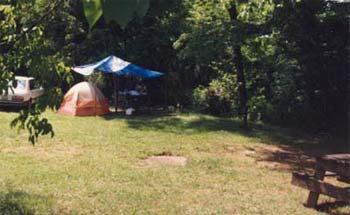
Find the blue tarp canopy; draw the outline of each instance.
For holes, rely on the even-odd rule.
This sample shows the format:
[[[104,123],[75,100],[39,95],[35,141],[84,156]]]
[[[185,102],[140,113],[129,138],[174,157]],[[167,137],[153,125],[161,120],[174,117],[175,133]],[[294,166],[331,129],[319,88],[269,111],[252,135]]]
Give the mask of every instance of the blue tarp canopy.
[[[142,68],[138,66],[111,55],[111,56],[108,57],[98,62],[91,64],[80,66],[74,67],[73,70],[78,73],[83,75],[86,76],[93,74],[95,71],[99,71],[105,73],[114,73],[119,76],[131,76],[143,78],[157,78],[162,76],[165,74],[158,72]]]

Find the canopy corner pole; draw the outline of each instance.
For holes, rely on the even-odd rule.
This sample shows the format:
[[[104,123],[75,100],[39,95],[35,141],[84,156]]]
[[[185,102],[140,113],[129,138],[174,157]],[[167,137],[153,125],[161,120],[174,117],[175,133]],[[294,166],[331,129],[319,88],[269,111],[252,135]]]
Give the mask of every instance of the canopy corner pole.
[[[97,98],[96,91],[97,83],[96,85],[97,80],[96,76],[94,79],[93,77],[93,83],[94,87],[95,87],[93,91],[94,93],[94,110],[95,118],[97,115],[97,108],[96,107],[97,103],[96,105]]]
[[[97,107],[96,100],[97,102],[96,89],[94,92],[94,100],[95,98],[94,104],[94,108],[95,118],[97,115],[97,109],[96,105]]]
[[[115,112],[117,113],[118,107],[117,108],[118,102],[118,95],[117,84],[116,75],[114,74],[112,74],[113,78],[113,83],[115,96],[114,99]]]
[[[116,87],[116,92],[117,90],[116,97],[116,108],[118,106],[119,94],[119,76],[117,75],[116,74],[117,78],[116,76],[117,81],[115,82],[117,82]]]
[[[168,96],[168,90],[167,81],[166,83],[167,79],[166,81],[164,77],[163,82],[161,82],[164,92],[164,97],[165,97],[164,99],[165,107],[169,106],[168,105],[168,98],[167,100]]]

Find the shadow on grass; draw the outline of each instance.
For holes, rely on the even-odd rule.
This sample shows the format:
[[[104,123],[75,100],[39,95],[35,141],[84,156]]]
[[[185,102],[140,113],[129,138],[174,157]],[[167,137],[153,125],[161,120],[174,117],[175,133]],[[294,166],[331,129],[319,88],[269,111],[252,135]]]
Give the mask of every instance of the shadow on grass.
[[[0,214],[5,215],[23,215],[46,214],[52,214],[53,212],[52,208],[53,204],[52,200],[46,197],[38,195],[29,194],[25,192],[21,191],[16,191],[10,190],[5,192],[0,192]]]
[[[254,156],[257,161],[261,161],[280,164],[284,170],[297,171],[303,171],[312,172],[314,165],[314,157],[329,153],[350,153],[350,148],[346,146],[339,147],[338,145],[326,144],[320,144],[319,139],[303,131],[283,128],[255,123],[250,123],[249,128],[243,128],[241,122],[233,119],[212,117],[204,115],[194,114],[185,114],[178,116],[177,115],[166,115],[144,116],[110,115],[105,117],[106,120],[124,120],[130,128],[138,130],[166,132],[182,135],[222,131],[251,138],[257,138],[259,142],[263,143],[266,147],[258,149],[250,147],[256,152]],[[190,117],[181,117],[186,115]]]
[[[344,211],[343,213],[342,208],[343,210],[346,206],[349,210],[350,208],[350,204],[345,202],[337,201],[333,202],[327,202],[320,204],[316,207],[316,211],[317,210],[321,212],[326,213],[329,215],[349,215],[349,212]]]
[[[295,147],[306,147],[304,146],[311,141],[304,134],[303,138],[301,133],[296,136],[296,132],[291,132],[286,129],[279,128],[262,124],[250,123],[249,128],[244,128],[241,122],[235,119],[211,117],[210,116],[193,114],[183,114],[184,116],[188,115],[190,118],[183,117],[175,115],[163,114],[162,115],[148,116],[136,116],[114,115],[108,115],[103,118],[107,120],[125,120],[129,127],[138,130],[167,132],[181,134],[183,133],[188,134],[194,134],[206,132],[212,132],[223,131],[252,138],[258,138],[262,140],[267,144],[288,145]]]
[[[202,115],[193,114],[188,117],[174,116],[165,116],[157,117],[153,116],[131,117],[118,117],[116,118],[125,120],[129,127],[136,130],[155,131],[174,133],[182,135],[222,131],[251,138],[257,138],[259,142],[264,143],[257,147],[253,146],[246,146],[246,149],[254,151],[253,158],[258,162],[263,162],[278,170],[295,171],[300,171],[312,174],[314,170],[315,162],[315,156],[319,156],[324,154],[339,153],[349,153],[350,149],[347,144],[342,145],[338,145],[330,143],[321,145],[319,137],[312,136],[303,131],[283,128],[261,124],[251,123],[249,128],[242,127],[242,123],[236,120],[224,118],[218,118]],[[342,215],[349,214],[349,212],[346,213],[338,212],[346,206],[342,203],[327,203],[320,206],[319,210],[327,213],[333,215],[337,214]]]
[[[275,169],[293,171],[302,172],[310,174],[314,174],[316,158],[323,155],[328,154],[350,153],[349,148],[345,145],[341,145],[323,144],[315,142],[314,143],[306,141],[303,145],[303,147],[299,147],[298,144],[294,145],[293,144],[285,145],[282,143],[276,147],[265,147],[260,149],[256,151],[255,157],[256,161],[261,162],[273,164],[277,164]]]
[[[0,106],[0,112],[14,113],[18,113],[23,109],[26,107],[20,107],[4,106]]]

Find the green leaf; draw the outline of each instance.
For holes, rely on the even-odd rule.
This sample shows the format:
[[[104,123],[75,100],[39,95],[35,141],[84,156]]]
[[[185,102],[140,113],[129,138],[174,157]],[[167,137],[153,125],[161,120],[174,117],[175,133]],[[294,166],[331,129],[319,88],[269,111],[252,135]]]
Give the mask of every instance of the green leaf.
[[[10,8],[12,7],[9,5],[0,5],[0,11],[3,11]]]
[[[149,7],[149,0],[102,0],[102,5],[104,17],[105,17],[107,21],[115,21],[123,28],[125,28],[130,21],[136,16],[142,17],[146,14]]]
[[[103,12],[104,16],[107,21],[111,21],[113,20],[117,22],[122,27],[124,27],[132,20],[134,12],[134,0],[104,0],[103,3]]]
[[[99,19],[102,15],[103,13],[102,9],[101,0],[83,0],[84,12],[86,18],[89,24],[89,28],[91,29]]]
[[[145,16],[147,12],[150,5],[149,0],[136,0],[137,2],[136,12],[139,17],[141,17]]]

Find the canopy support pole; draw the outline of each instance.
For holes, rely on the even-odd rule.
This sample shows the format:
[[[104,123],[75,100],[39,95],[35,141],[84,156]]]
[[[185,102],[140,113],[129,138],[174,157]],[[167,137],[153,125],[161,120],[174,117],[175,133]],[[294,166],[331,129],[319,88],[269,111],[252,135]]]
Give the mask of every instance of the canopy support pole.
[[[93,90],[94,94],[94,110],[95,118],[97,116],[96,105],[97,95],[96,97],[96,92],[95,88],[93,88],[95,89]],[[94,82],[93,84],[94,86],[95,87],[97,86],[96,85],[95,82],[96,83],[96,80],[94,80],[95,84]]]
[[[113,83],[115,96],[114,99],[115,112],[117,113],[117,112],[118,106],[117,108],[118,103],[117,105],[118,95],[116,83],[116,78],[114,74],[112,74],[113,78]]]
[[[95,88],[93,89],[94,101],[94,114],[96,118],[97,115],[96,106],[96,102],[97,98]],[[94,75],[91,81],[91,83],[89,80],[89,84],[90,82],[94,87],[97,87],[96,82],[97,84],[97,77],[95,76]]]
[[[164,97],[165,97],[163,102],[165,103],[165,108],[169,107],[168,106],[168,98],[167,100],[168,96],[168,86],[166,81],[165,78],[162,80],[162,84],[161,82],[164,92]]]
[[[120,76],[116,75],[117,77],[116,76],[117,81],[115,82],[117,82],[116,87],[116,92],[117,90],[116,95],[116,104],[118,107],[119,93],[119,77]]]

